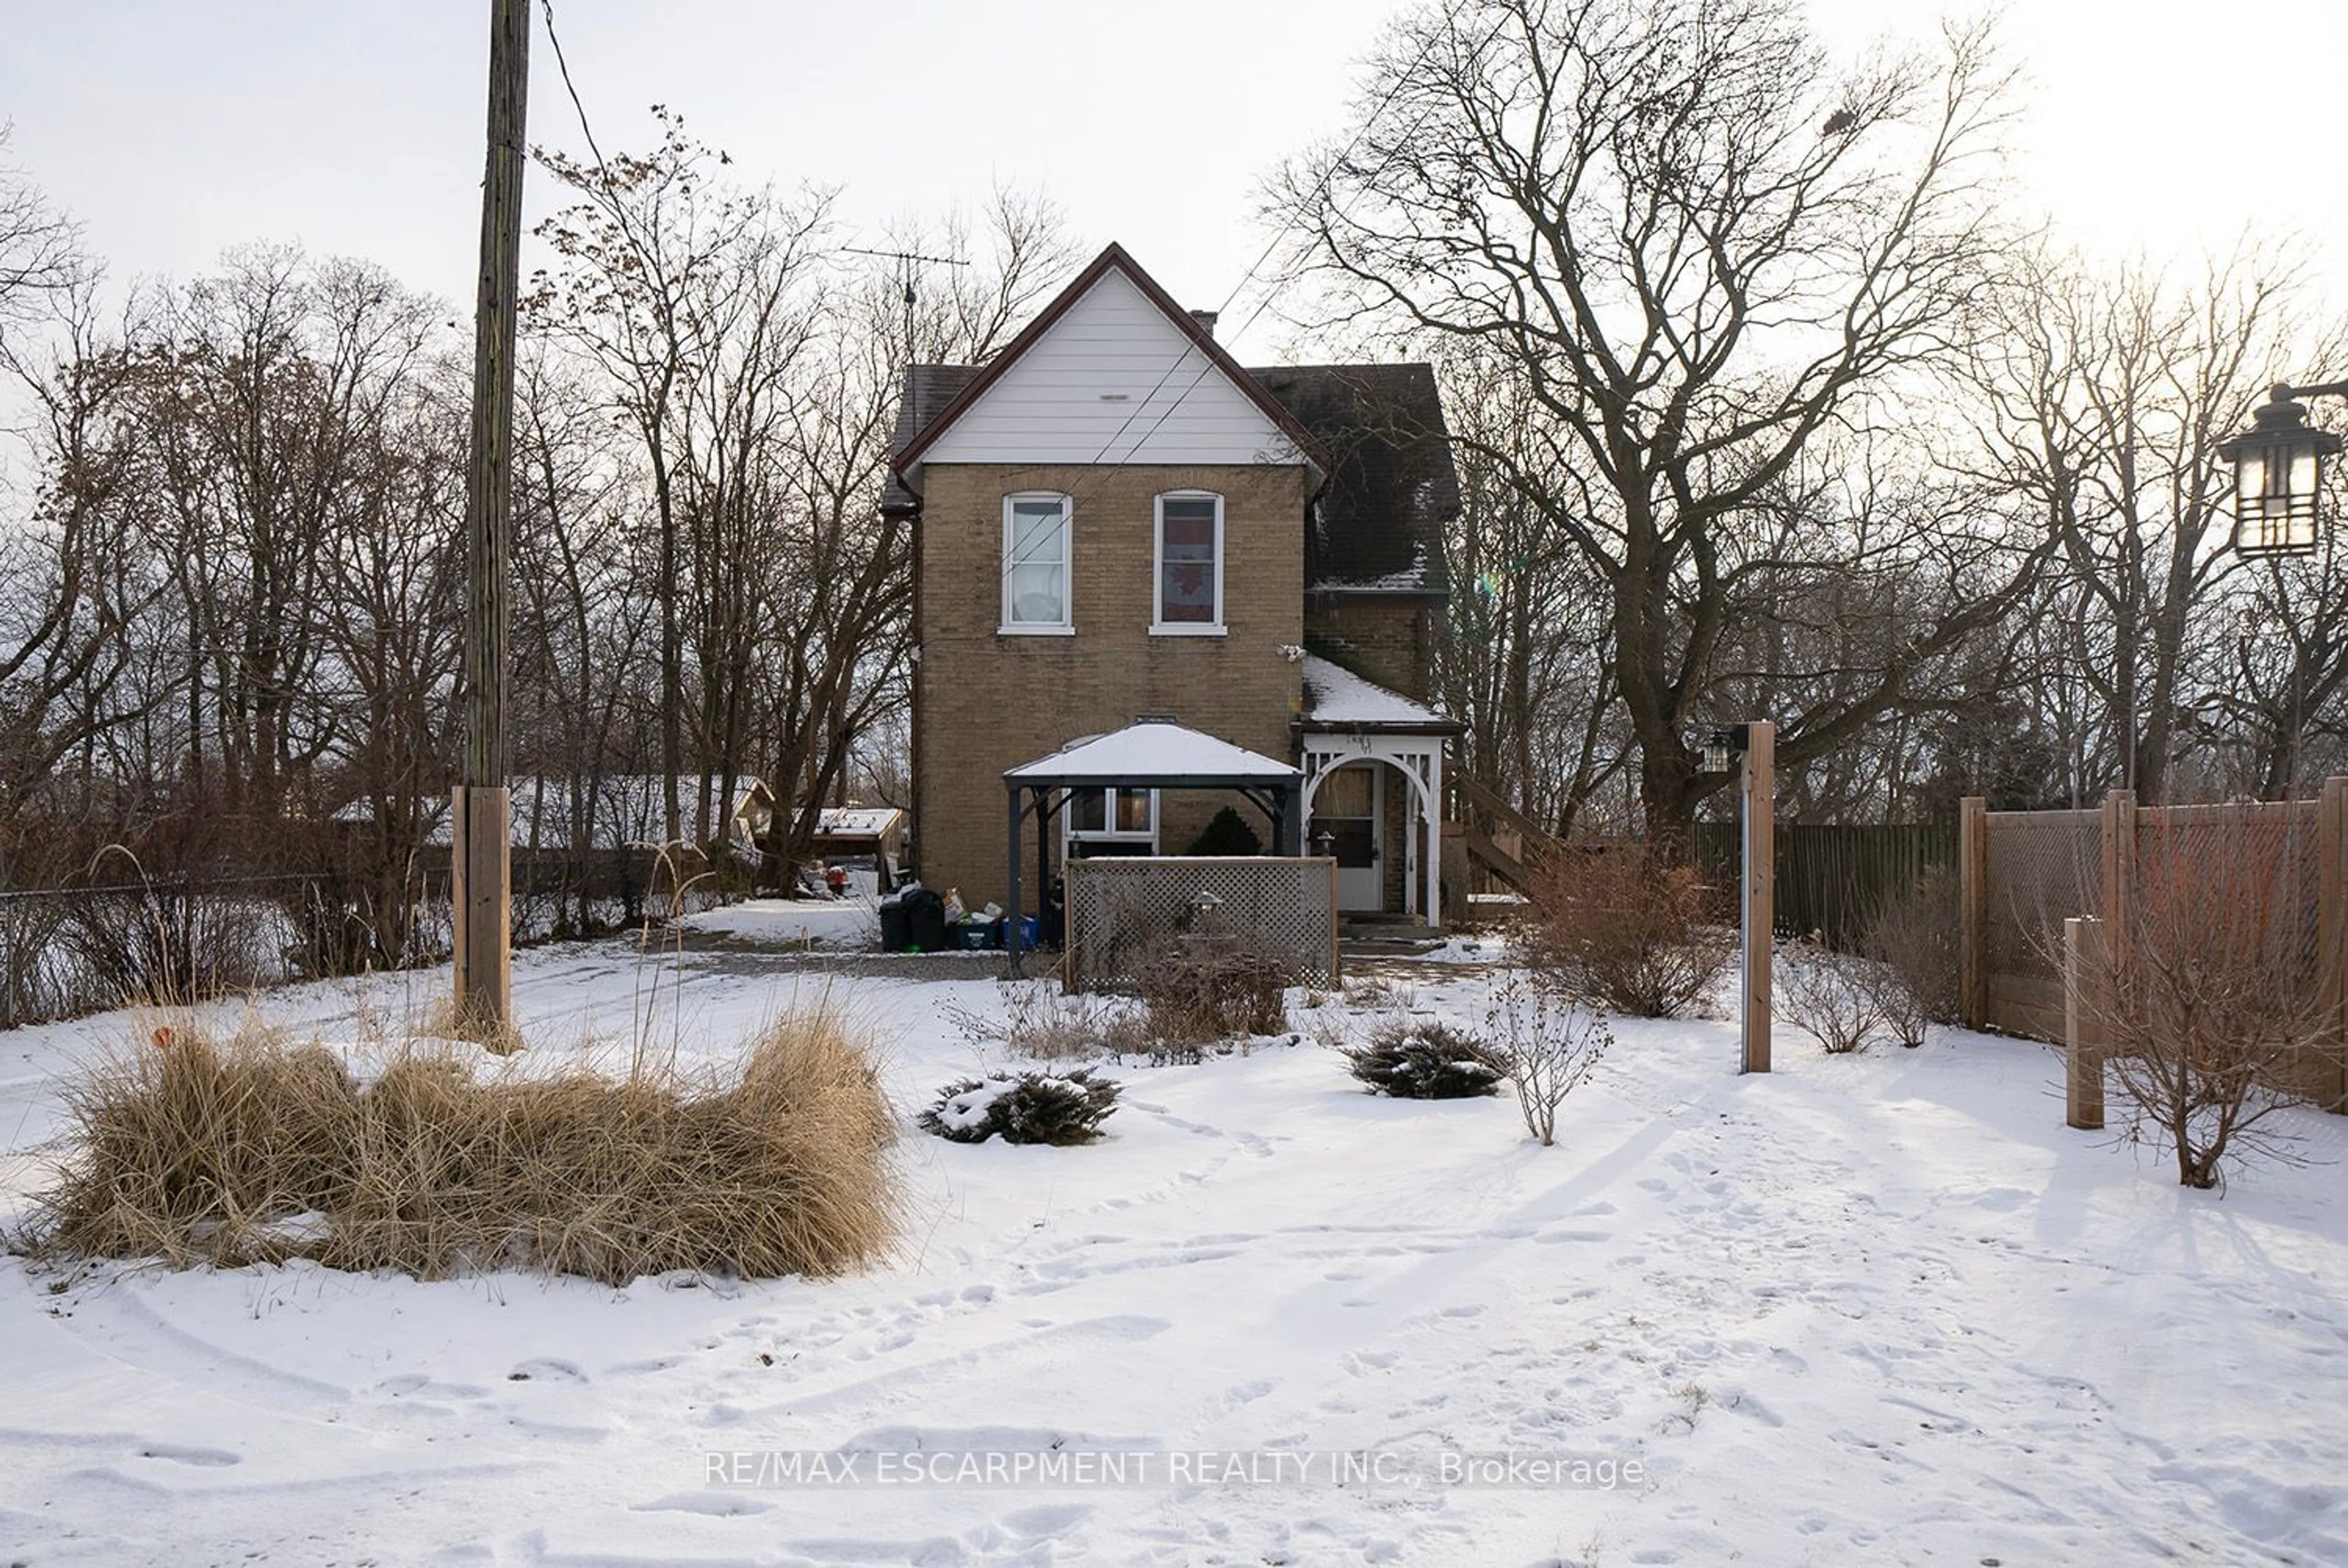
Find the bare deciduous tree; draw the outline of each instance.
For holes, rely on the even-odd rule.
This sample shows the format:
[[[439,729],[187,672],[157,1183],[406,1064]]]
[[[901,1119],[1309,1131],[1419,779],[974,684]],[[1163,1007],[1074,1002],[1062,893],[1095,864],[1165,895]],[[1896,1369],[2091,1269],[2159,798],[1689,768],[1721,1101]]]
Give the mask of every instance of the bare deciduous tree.
[[[1615,682],[1640,755],[1641,795],[1651,831],[1676,837],[1718,779],[1699,774],[1686,732],[1711,695],[1715,661],[1755,574],[1787,558],[1841,559],[1859,552],[1848,526],[1794,507],[1820,479],[1805,462],[1820,435],[1861,418],[1867,399],[1964,338],[2005,241],[1991,188],[2007,79],[1984,31],[1953,30],[1939,63],[1881,54],[1847,72],[1832,70],[1787,0],[1448,0],[1409,14],[1372,67],[1369,109],[1342,148],[1299,161],[1275,182],[1274,208],[1302,233],[1300,264],[1330,286],[1333,313],[1412,339],[1467,341],[1511,367],[1530,405],[1524,441],[1488,453],[1607,593]],[[1921,618],[1836,702],[1788,722],[1779,741],[1781,764],[1793,767],[1914,697],[1921,653],[1972,636],[2026,582],[2034,558],[2002,551],[1953,618]]]

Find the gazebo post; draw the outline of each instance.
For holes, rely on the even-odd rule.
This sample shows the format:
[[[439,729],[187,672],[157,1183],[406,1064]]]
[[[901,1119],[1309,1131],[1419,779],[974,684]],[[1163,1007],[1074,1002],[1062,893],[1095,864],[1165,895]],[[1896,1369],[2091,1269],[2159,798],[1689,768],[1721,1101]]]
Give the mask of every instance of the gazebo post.
[[[1019,786],[1007,784],[1007,868],[1006,913],[1004,934],[1010,978],[1021,978],[1023,971],[1019,931],[1021,913],[1021,834],[1024,811]]]
[[[1040,941],[1044,916],[1047,913],[1051,892],[1050,869],[1050,844],[1053,818],[1056,815],[1050,805],[1051,793],[1047,787],[1035,786],[1030,789],[1031,808],[1037,823],[1036,866],[1036,903]],[[1066,944],[1065,929],[1062,934],[1062,945]]]
[[[1302,780],[1285,783],[1281,788],[1276,855],[1292,857],[1301,854],[1303,847],[1303,791]]]

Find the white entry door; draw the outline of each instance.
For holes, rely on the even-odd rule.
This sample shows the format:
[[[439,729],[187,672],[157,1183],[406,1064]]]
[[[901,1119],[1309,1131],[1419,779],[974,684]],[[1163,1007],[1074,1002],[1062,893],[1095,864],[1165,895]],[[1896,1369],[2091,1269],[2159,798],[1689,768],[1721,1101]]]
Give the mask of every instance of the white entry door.
[[[1339,907],[1345,911],[1375,912],[1384,907],[1384,873],[1378,825],[1382,818],[1383,765],[1375,763],[1361,763],[1339,766],[1320,781],[1307,836],[1317,842],[1325,833],[1337,863],[1337,893]]]

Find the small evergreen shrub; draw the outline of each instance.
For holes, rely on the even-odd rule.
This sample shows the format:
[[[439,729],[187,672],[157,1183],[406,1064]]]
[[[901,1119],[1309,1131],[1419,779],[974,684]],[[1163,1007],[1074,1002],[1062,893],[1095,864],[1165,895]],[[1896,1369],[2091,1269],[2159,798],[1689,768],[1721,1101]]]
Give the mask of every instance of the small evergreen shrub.
[[[1217,812],[1184,853],[1192,856],[1254,856],[1263,854],[1263,842],[1256,831],[1233,807],[1226,806]]]
[[[1364,1045],[1344,1050],[1350,1072],[1372,1091],[1399,1098],[1422,1099],[1468,1098],[1493,1094],[1509,1074],[1507,1055],[1473,1034],[1426,1020],[1404,1018],[1379,1024]]]
[[[998,1071],[983,1079],[964,1079],[946,1086],[934,1104],[922,1112],[918,1122],[924,1130],[954,1142],[976,1143],[999,1134],[1006,1143],[1072,1145],[1092,1142],[1100,1135],[1102,1122],[1115,1110],[1121,1085],[1114,1081],[1096,1078],[1088,1069],[1078,1069],[1063,1075],[1033,1070],[1017,1073]]]

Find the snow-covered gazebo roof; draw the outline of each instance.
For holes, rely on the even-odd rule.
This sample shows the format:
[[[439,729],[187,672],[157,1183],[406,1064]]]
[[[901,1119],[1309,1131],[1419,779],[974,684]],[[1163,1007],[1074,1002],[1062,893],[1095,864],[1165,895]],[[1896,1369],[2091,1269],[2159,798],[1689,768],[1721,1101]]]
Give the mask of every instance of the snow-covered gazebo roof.
[[[1391,731],[1418,733],[1454,733],[1462,728],[1458,722],[1436,710],[1385,688],[1318,656],[1306,655],[1302,665],[1306,707],[1303,728],[1317,731]]]
[[[1303,779],[1302,769],[1185,726],[1165,721],[1145,721],[1108,733],[1080,739],[1045,757],[1005,771],[1005,783],[1010,788],[1126,784],[1171,788],[1243,788],[1292,784]]]
[[[1046,874],[1045,831],[1054,811],[1053,797],[1057,790],[1114,787],[1235,790],[1260,804],[1272,822],[1274,855],[1294,856],[1303,843],[1304,773],[1301,768],[1169,721],[1142,721],[1113,733],[1080,739],[1044,757],[1004,772],[1007,800],[1007,945],[1014,974],[1019,967],[1023,818],[1033,814],[1039,823],[1037,875],[1040,885]]]

